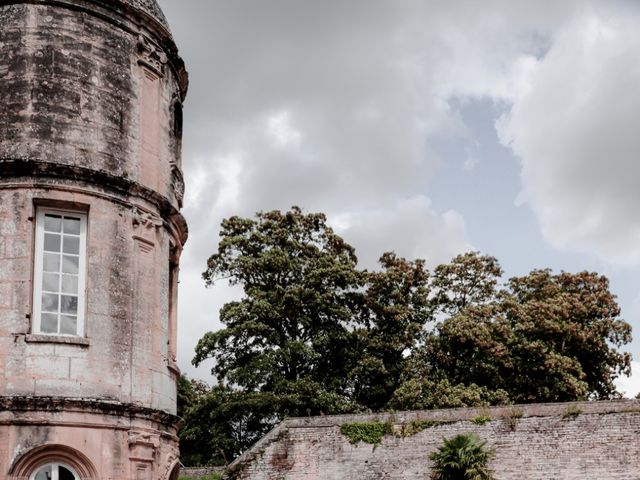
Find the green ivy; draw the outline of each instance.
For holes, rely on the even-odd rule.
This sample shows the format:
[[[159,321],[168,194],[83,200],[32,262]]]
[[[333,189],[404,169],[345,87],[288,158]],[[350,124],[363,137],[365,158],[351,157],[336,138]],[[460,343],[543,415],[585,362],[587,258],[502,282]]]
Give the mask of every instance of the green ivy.
[[[371,422],[360,422],[346,423],[340,426],[340,430],[343,435],[348,438],[351,444],[362,442],[374,445],[379,445],[385,435],[390,435],[393,431],[392,424],[378,421]]]
[[[475,424],[478,425],[483,425],[491,421],[491,417],[487,415],[483,414],[482,414],[470,420]]]
[[[430,428],[455,422],[451,421],[433,420],[423,420],[419,419],[408,423],[403,423],[399,429],[394,429],[392,422],[383,422],[379,421],[369,422],[360,422],[346,423],[341,426],[340,430],[343,435],[348,438],[351,444],[362,442],[374,445],[379,445],[384,437],[388,435],[400,438],[405,438],[415,435],[424,430]]]
[[[582,412],[581,408],[575,405],[568,405],[563,414],[563,418],[575,418],[579,416]]]
[[[438,426],[453,423],[452,421],[432,420],[423,420],[419,419],[417,420],[403,424],[398,432],[395,432],[395,436],[403,438],[409,437],[417,434],[424,430]]]

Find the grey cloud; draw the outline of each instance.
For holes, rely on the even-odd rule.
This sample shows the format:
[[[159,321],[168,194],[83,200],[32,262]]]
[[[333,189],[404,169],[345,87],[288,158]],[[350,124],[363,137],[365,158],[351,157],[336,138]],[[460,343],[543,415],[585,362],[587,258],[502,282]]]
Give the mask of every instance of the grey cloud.
[[[220,301],[238,294],[221,287],[205,292],[199,278],[207,256],[215,250],[220,219],[233,214],[250,215],[255,211],[299,205],[310,211],[325,211],[336,225],[342,223],[344,235],[356,248],[368,266],[384,251],[395,249],[402,255],[442,262],[469,246],[463,218],[455,212],[434,210],[429,200],[429,189],[443,160],[436,155],[430,142],[444,136],[455,138],[467,135],[465,127],[448,105],[451,97],[484,96],[514,101],[526,84],[530,69],[580,3],[576,0],[527,2],[458,0],[445,2],[421,0],[214,0],[160,0],[191,74],[191,89],[185,111],[184,162],[188,193],[185,212],[192,234],[183,260],[181,292],[180,364],[194,372],[187,364],[198,336],[215,327]],[[273,134],[273,121],[283,117],[286,140]]]

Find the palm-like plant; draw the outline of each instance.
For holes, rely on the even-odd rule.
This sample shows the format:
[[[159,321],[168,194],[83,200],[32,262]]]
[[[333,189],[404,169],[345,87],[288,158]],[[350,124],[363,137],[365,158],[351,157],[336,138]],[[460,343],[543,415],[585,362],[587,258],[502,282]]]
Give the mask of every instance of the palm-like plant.
[[[436,451],[431,454],[430,458],[434,463],[431,478],[435,480],[495,480],[487,465],[495,452],[485,449],[486,442],[482,441],[476,434],[463,434],[450,439],[444,439],[444,444]]]

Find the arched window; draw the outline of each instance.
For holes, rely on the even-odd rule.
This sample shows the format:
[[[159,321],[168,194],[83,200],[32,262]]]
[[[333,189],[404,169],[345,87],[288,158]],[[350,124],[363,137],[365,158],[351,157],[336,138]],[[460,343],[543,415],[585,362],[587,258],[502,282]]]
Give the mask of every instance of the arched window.
[[[33,448],[16,458],[9,472],[9,479],[20,480],[98,480],[98,475],[90,460],[80,451],[68,446],[54,444],[50,444]]]
[[[37,469],[31,476],[29,480],[80,480],[79,476],[74,472],[72,468],[62,464],[56,463],[51,463]]]

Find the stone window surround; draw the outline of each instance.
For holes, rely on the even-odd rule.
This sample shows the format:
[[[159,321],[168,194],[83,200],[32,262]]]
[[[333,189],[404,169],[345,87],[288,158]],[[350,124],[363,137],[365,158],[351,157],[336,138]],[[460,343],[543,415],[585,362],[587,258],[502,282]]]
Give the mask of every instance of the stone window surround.
[[[35,473],[41,468],[49,464],[60,464],[71,469],[79,480],[98,480],[97,473],[91,461],[81,452],[65,445],[55,444],[45,444],[31,449],[18,457],[14,462],[9,472],[9,479],[14,480],[31,480]]]
[[[89,340],[85,337],[86,307],[86,266],[87,262],[86,245],[88,234],[88,205],[79,205],[71,202],[59,201],[47,201],[43,199],[34,199],[34,226],[33,275],[31,327],[31,333],[26,335],[26,341],[32,343],[56,343],[85,346],[89,346]],[[68,214],[80,218],[82,222],[78,298],[77,326],[76,335],[47,334],[40,331],[40,304],[41,300],[43,267],[42,266],[44,227],[43,219],[45,213]]]

